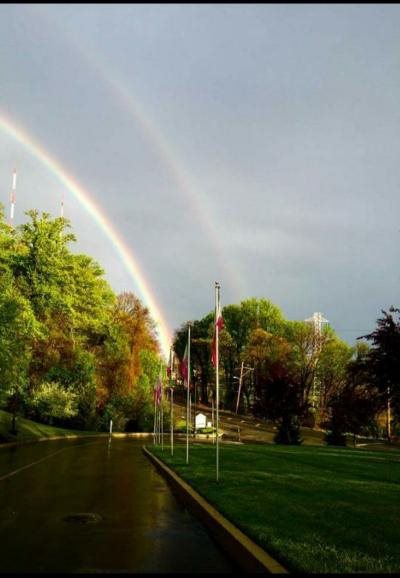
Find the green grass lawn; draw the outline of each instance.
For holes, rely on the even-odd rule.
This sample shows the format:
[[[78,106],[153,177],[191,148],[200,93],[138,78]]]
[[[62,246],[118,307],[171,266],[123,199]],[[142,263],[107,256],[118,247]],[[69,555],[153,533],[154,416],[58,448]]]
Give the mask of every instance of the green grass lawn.
[[[175,446],[173,458],[168,447],[160,448],[148,445],[149,449],[168,464],[223,514],[292,572],[400,572],[400,452],[370,451],[363,449],[305,446],[294,447],[277,445],[236,445],[220,444],[220,482],[215,482],[215,446],[207,444],[193,444],[191,448],[189,466],[185,462],[185,445]]]
[[[18,434],[14,435],[10,433],[11,421],[11,414],[0,409],[0,440],[3,442],[20,442],[34,440],[41,438],[57,436],[78,435],[89,435],[97,432],[80,431],[54,427],[42,424],[20,417],[17,418],[17,426]]]

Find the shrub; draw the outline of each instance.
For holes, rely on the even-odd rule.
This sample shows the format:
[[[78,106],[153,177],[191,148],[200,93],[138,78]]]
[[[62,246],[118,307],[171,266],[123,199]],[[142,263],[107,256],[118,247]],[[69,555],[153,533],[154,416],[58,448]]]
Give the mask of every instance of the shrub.
[[[275,434],[274,439],[275,443],[281,444],[294,445],[300,445],[303,441],[300,435],[300,428],[299,423],[297,418],[293,416],[285,416],[280,422],[277,433]]]
[[[187,425],[186,420],[179,420],[175,423],[174,430],[175,432],[180,433],[186,433],[187,431]],[[192,425],[190,428],[189,426],[189,433],[193,433],[194,429]]]
[[[328,430],[325,435],[325,442],[329,445],[342,446],[346,446],[347,444],[346,435],[340,431],[336,430]]]
[[[42,382],[34,392],[29,404],[35,412],[37,417],[41,420],[47,423],[52,424],[54,420],[62,420],[74,417],[78,414],[77,401],[77,395],[71,391],[65,389],[57,382]]]

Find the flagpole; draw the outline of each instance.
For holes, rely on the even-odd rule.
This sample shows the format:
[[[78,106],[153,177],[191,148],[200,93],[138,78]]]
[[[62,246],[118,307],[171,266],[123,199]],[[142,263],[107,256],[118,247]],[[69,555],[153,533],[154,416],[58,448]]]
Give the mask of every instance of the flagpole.
[[[170,395],[170,413],[171,435],[171,456],[173,456],[173,402],[173,395],[172,378],[173,356],[173,351],[171,346],[170,351],[170,368],[169,373]]]
[[[214,431],[214,395],[212,394],[212,426],[212,427]],[[215,444],[214,433],[213,431],[212,439],[213,440],[213,444]]]
[[[216,481],[219,482],[219,332],[218,319],[220,310],[219,309],[219,300],[220,286],[218,282],[215,282],[215,289],[216,311],[216,325],[215,329],[216,333]]]
[[[158,443],[160,446],[161,442],[161,412],[160,403],[158,406]]]
[[[186,462],[188,465],[189,461],[189,400],[190,378],[190,322],[188,325],[188,360],[187,383],[187,420],[186,418],[187,424],[187,429],[186,450]]]
[[[153,441],[153,445],[157,444],[156,443],[156,417],[157,413],[156,404],[156,392],[155,388],[153,388],[154,398],[154,422]]]
[[[173,446],[174,442],[173,435],[173,389],[172,386],[170,390],[171,392],[171,456],[173,456],[173,452],[174,448]]]
[[[157,402],[157,406],[156,410],[157,414],[156,423],[156,445],[159,445],[159,409],[158,400]],[[158,393],[157,394],[158,396]]]
[[[163,452],[164,443],[163,445],[163,388],[161,385],[160,407],[161,421],[161,448]]]

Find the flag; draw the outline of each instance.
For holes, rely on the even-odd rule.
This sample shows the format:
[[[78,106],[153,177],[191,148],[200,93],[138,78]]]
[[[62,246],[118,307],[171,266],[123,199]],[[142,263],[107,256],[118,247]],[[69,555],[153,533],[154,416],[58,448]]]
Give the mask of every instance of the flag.
[[[180,365],[180,369],[183,380],[184,378],[184,383],[185,387],[187,387],[188,379],[188,344],[186,344],[186,345],[183,358]]]
[[[216,314],[216,318],[215,322],[213,339],[212,348],[212,363],[215,368],[216,364],[216,330],[218,327],[218,332],[219,332],[223,329],[224,325],[224,323],[221,310],[220,308],[220,304],[218,302],[218,310]]]
[[[170,349],[169,364],[167,368],[167,374],[168,378],[171,378],[172,376],[173,360],[174,354],[172,348]]]

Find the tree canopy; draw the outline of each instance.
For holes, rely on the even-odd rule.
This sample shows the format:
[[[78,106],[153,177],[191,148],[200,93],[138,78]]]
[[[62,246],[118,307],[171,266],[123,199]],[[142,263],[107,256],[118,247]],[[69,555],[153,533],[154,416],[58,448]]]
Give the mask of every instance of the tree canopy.
[[[4,212],[0,212],[0,375],[1,399],[14,413],[18,410],[46,421],[52,420],[84,428],[105,428],[109,414],[108,407],[115,407],[115,399],[126,396],[143,398],[143,384],[146,383],[146,396],[151,401],[154,384],[144,378],[148,365],[142,361],[147,351],[159,358],[159,348],[154,323],[147,309],[133,293],[115,294],[104,277],[104,272],[98,263],[87,255],[72,252],[70,247],[76,240],[68,221],[63,218],[53,218],[48,214],[29,210],[27,222],[13,229],[4,222]]]

